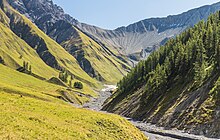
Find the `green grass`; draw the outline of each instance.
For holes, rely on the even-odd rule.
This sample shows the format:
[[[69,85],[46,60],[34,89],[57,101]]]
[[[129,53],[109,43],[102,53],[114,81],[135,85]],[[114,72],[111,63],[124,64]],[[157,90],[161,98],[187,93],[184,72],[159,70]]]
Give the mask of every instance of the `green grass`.
[[[77,48],[84,51],[85,55],[84,57],[90,62],[94,70],[99,73],[106,83],[117,83],[127,72],[126,73],[125,68],[121,67],[123,66],[127,67],[129,70],[129,66],[125,63],[123,62],[113,55],[113,52],[110,50],[106,50],[93,40],[77,29],[75,28],[79,35],[78,38],[73,38],[70,40],[66,42],[65,42],[61,44],[65,46],[68,45],[72,45],[77,46]]]
[[[29,62],[29,63],[32,67],[33,73],[34,73],[43,77],[47,78],[47,79],[52,77],[53,76],[58,76],[58,72],[44,63],[38,55],[35,50],[31,48],[28,44],[17,36],[5,25],[0,22],[0,32],[1,30],[0,37],[0,45],[1,43],[0,52],[0,56],[2,56],[6,64],[7,65],[12,68],[16,69],[22,66],[24,61]]]
[[[4,66],[0,65],[0,113],[0,139],[71,139],[75,139],[73,140],[82,139],[84,140],[91,139],[128,140],[133,140],[134,139],[139,140],[146,139],[143,134],[126,120],[119,116],[91,111],[84,109],[78,109],[67,103],[55,97],[59,96],[58,90],[65,90],[64,88],[59,86],[48,83],[18,72]]]
[[[84,140],[88,139],[131,140],[135,139],[138,140],[146,139],[146,137],[136,128],[127,121],[119,116],[91,111],[84,109],[80,109],[76,108],[71,104],[65,101],[70,101],[76,104],[82,104],[89,100],[89,96],[97,96],[90,87],[101,88],[100,83],[93,79],[81,69],[76,59],[67,52],[58,44],[47,36],[26,18],[13,9],[3,0],[4,4],[4,11],[0,10],[0,56],[4,59],[6,66],[0,64],[0,139],[65,139]],[[38,55],[35,50],[19,37],[13,33],[9,26],[9,22],[19,23],[20,22],[31,28],[31,34],[39,37],[44,40],[49,51],[56,59],[60,67],[64,67],[77,77],[73,81],[82,81],[84,85],[83,90],[73,89],[70,90],[65,87],[60,86],[43,81],[26,74],[14,70],[22,66],[23,61],[29,62],[32,66],[33,73],[48,79],[54,76],[57,77],[58,71],[46,65]],[[8,13],[8,18],[4,12]],[[13,19],[9,21],[9,17]]]
[[[48,100],[53,101],[53,99],[62,96],[60,93],[62,91],[66,93],[68,93],[75,103],[84,103],[84,102],[89,100],[89,98],[86,98],[86,95],[90,95],[94,97],[97,96],[95,93],[92,93],[88,94],[87,89],[80,90],[76,89],[69,90],[68,91],[66,87],[64,87],[49,83],[45,81],[40,80],[28,75],[21,73],[18,72],[2,65],[0,65],[0,90],[15,93],[13,94],[23,95],[35,98],[40,98],[43,100]],[[79,95],[76,93],[80,93],[85,95],[85,97],[76,96]]]
[[[51,54],[53,55],[58,63],[59,67],[65,68],[68,71],[75,76],[75,81],[81,81],[84,85],[84,91],[88,94],[95,94],[93,88],[97,89],[101,89],[101,83],[96,80],[92,78],[83,70],[81,68],[75,58],[71,55],[61,46],[45,34],[39,29],[30,21],[24,16],[19,13],[12,8],[4,1],[4,11],[0,9],[0,17],[4,18],[0,21],[0,46],[1,44],[0,52],[0,56],[2,56],[4,60],[6,65],[14,69],[16,69],[22,66],[24,61],[28,62],[32,67],[33,73],[45,78],[48,79],[52,77],[58,77],[58,71],[47,65],[39,56],[36,51],[23,40],[19,37],[11,30],[9,25],[9,21],[14,23],[17,24],[21,23],[25,23],[25,26],[23,30],[26,30],[29,26],[31,35],[40,37],[46,44],[46,46]],[[9,17],[11,18],[10,21]]]
[[[120,140],[147,139],[137,129],[124,119],[116,115],[112,115],[100,113],[95,112],[82,109],[78,109],[66,104],[57,104],[34,99],[26,97],[21,98],[20,96],[10,95],[4,92],[0,92],[1,97],[0,100],[0,109],[5,111],[1,111],[0,116],[0,138],[2,139],[6,138],[7,139],[83,139],[81,140],[90,139],[107,139],[111,140],[115,139]]]

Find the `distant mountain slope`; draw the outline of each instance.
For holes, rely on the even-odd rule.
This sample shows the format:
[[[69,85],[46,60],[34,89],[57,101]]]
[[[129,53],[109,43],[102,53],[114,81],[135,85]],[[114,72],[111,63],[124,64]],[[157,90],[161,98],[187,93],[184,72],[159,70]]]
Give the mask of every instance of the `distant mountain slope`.
[[[117,56],[115,52],[110,49],[100,42],[96,42],[85,33],[78,28],[73,26],[77,24],[78,21],[75,20],[68,15],[64,13],[62,9],[58,6],[54,5],[52,1],[43,0],[41,1],[37,0],[33,1],[25,0],[20,0],[18,1],[10,1],[12,6],[31,19],[38,27],[52,38],[58,43],[62,45],[70,54],[76,58],[82,69],[86,72],[92,77],[97,79],[103,82],[114,83],[121,79],[126,73],[129,68],[125,59],[121,56]]]
[[[25,41],[20,38],[10,30],[9,25],[10,24],[6,21],[7,22],[0,22],[0,29],[1,33],[0,42],[1,45],[0,50],[0,55],[2,58],[5,64],[6,65],[12,68],[17,69],[23,66],[23,63],[24,61],[30,63],[28,64],[32,66],[32,72],[43,77],[48,79],[52,77],[53,76],[58,76],[58,71],[55,70],[47,65],[39,56],[35,50],[28,45]],[[4,20],[9,20],[3,11],[0,8],[0,16],[1,20],[6,19]]]
[[[100,88],[100,83],[96,80],[89,76],[80,66],[75,58],[71,55],[57,43],[45,34],[30,21],[24,16],[23,16],[15,10],[4,0],[0,4],[1,5],[0,14],[1,19],[0,22],[1,37],[0,40],[1,45],[0,52],[1,59],[3,59],[5,65],[15,69],[20,69],[23,67],[23,63],[29,63],[29,67],[31,64],[32,73],[43,78],[49,79],[53,77],[58,77],[60,71],[65,70],[74,77],[74,81],[80,81],[84,83],[84,88],[81,92],[84,94],[89,94],[92,96],[96,95],[91,87],[96,88]]]
[[[126,27],[120,27],[114,30],[106,30],[86,24],[82,23],[78,23],[77,26],[85,32],[89,33],[95,38],[105,43],[109,46],[111,46],[118,50],[122,53],[127,55],[132,54],[137,52],[141,52],[142,49],[146,49],[149,54],[157,46],[164,43],[167,39],[179,34],[187,28],[192,26],[197,23],[201,20],[206,20],[210,14],[220,10],[220,3],[216,3],[216,4],[205,6],[195,9],[183,13],[178,15],[170,16],[163,18],[154,18],[146,19],[130,25]]]
[[[71,54],[77,59],[81,67],[91,76],[99,80],[99,81],[117,83],[122,77],[124,75],[127,73],[126,69],[129,70],[129,66],[124,62],[117,58],[114,53],[107,48],[103,47],[102,47],[96,42],[87,36],[79,30],[75,28],[74,28],[76,31],[78,36],[74,38],[72,38],[60,44]]]
[[[118,84],[118,89],[106,102],[103,108],[103,110],[134,118],[132,119],[140,120],[168,128],[173,128],[183,130],[189,133],[193,133],[209,137],[220,138],[220,66],[220,12],[218,12],[209,17],[207,22],[202,21],[179,35],[174,39],[170,39],[167,44],[151,54],[146,61],[142,61],[126,76]]]
[[[60,7],[56,5],[55,6],[51,0],[35,0],[37,1],[21,0],[16,1],[10,0],[12,6],[17,9],[35,22],[40,28],[46,32],[48,31],[48,27],[54,23],[43,23],[41,22],[49,19],[53,19],[53,22],[59,20],[65,20],[79,28],[81,30],[94,40],[101,44],[105,44],[110,49],[114,51],[118,55],[129,55],[136,57],[135,53],[139,53],[145,51],[147,55],[156,49],[162,44],[166,42],[168,38],[170,38],[179,34],[187,28],[192,26],[204,18],[205,21],[210,14],[215,12],[220,9],[220,3],[209,5],[194,9],[184,13],[178,15],[170,16],[163,18],[156,18],[146,19],[130,25],[126,27],[120,27],[114,30],[108,30],[102,29],[98,27],[89,25],[84,23],[81,23],[69,15],[64,13],[64,10]]]

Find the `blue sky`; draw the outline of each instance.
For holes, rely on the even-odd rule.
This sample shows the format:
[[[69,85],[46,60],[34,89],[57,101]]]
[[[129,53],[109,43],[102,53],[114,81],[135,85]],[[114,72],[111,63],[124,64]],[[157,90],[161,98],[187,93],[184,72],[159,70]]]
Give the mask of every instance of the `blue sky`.
[[[87,23],[93,25],[95,25],[107,29],[114,29],[121,26],[125,26],[140,20],[152,17],[162,17],[170,15],[177,14],[184,12],[193,8],[196,8],[204,5],[216,3],[220,0],[52,0],[57,4],[61,6],[65,11],[65,12],[69,14],[81,22]]]

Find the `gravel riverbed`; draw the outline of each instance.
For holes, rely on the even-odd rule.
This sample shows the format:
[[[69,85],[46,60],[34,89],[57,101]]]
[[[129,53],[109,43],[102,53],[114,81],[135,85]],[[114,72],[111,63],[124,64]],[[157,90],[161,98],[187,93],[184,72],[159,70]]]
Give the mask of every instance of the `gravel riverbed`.
[[[139,121],[135,121],[129,118],[125,118],[128,120],[135,126],[139,129],[151,140],[217,140],[219,139],[215,139],[207,138],[203,136],[199,136],[182,132],[183,131],[175,130],[165,130],[164,128],[155,126],[155,125],[150,124]],[[111,96],[111,91],[113,91],[117,87],[113,85],[105,85],[104,89],[101,90],[98,97],[96,98],[92,98],[91,101],[83,105],[83,108],[86,108],[92,110],[103,112],[104,111],[101,111],[102,106],[105,100]]]

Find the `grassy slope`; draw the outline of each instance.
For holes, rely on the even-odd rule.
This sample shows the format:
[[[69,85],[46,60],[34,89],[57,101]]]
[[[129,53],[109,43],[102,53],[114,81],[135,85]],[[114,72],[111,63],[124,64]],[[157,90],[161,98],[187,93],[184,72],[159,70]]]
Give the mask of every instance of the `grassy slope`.
[[[23,61],[29,62],[32,66],[32,71],[37,74],[48,79],[54,76],[58,76],[58,71],[48,66],[43,62],[34,49],[31,47],[24,41],[11,31],[9,26],[10,22],[14,22],[16,24],[21,23],[25,23],[25,25],[31,28],[31,33],[33,36],[37,36],[44,40],[49,51],[55,58],[59,66],[64,68],[74,74],[76,79],[73,81],[81,81],[84,83],[85,91],[88,95],[90,93],[94,96],[94,91],[89,87],[101,88],[99,82],[90,77],[87,73],[83,71],[74,57],[69,54],[69,53],[53,40],[50,38],[39,29],[30,21],[24,16],[20,14],[9,6],[4,0],[4,12],[0,10],[1,23],[0,24],[1,33],[2,37],[0,38],[0,42],[2,46],[0,49],[0,54],[6,62],[6,65],[16,69],[22,65]],[[20,58],[21,54],[24,57]],[[7,17],[5,13],[7,13]]]
[[[108,83],[115,83],[118,81],[127,73],[123,67],[123,66],[129,68],[129,66],[123,62],[113,55],[113,52],[110,51],[103,48],[93,40],[77,29],[76,29],[80,37],[72,39],[62,44],[63,45],[73,44],[80,49],[82,49],[85,53],[85,57],[91,64],[94,70],[99,73],[104,80]]]
[[[72,38],[68,41],[63,43],[66,44],[70,43],[75,45],[81,49],[85,52],[85,57],[91,64],[94,70],[103,78],[106,83],[114,83],[114,84],[124,76],[127,72],[123,67],[130,68],[127,64],[123,62],[115,56],[114,57],[115,52],[112,52],[112,51],[102,47],[97,43],[86,35],[77,29],[75,30],[79,33],[79,38]],[[98,83],[82,70],[79,65],[75,58],[72,56],[64,49],[58,44],[41,31],[32,23],[24,16],[20,14],[11,7],[5,2],[4,3],[4,11],[9,16],[5,18],[10,18],[11,22],[15,23],[16,24],[25,23],[25,25],[31,28],[31,31],[30,31],[32,35],[37,36],[44,40],[50,53],[56,58],[60,67],[63,67],[68,70],[73,74],[80,80],[82,80],[91,85],[97,87],[99,87]],[[32,45],[32,48],[36,47],[34,46]],[[23,34],[21,33],[16,33],[19,34]]]
[[[23,61],[30,62],[28,63],[32,65],[33,73],[34,73],[41,76],[46,78],[50,78],[53,76],[58,76],[58,72],[44,63],[40,58],[34,49],[33,49],[25,42],[13,33],[8,27],[6,23],[4,25],[1,21],[0,23],[0,29],[1,33],[0,42],[1,46],[0,51],[0,57],[1,55],[4,59],[6,65],[12,68],[16,69],[23,65]],[[5,16],[2,10],[0,10],[0,13],[1,17]],[[6,18],[1,18],[4,19]],[[22,59],[21,57],[22,55]]]
[[[105,110],[124,115],[132,118],[141,120],[161,126],[169,128],[177,128],[185,131],[191,133],[208,136],[209,137],[220,138],[220,94],[219,52],[219,38],[216,37],[219,36],[220,23],[219,20],[219,13],[216,13],[208,19],[207,23],[201,22],[199,24],[183,33],[175,39],[168,41],[167,45],[161,48],[152,54],[145,63],[145,68],[148,72],[146,74],[146,79],[126,87],[132,81],[136,81],[136,79],[141,79],[141,75],[137,78],[132,77],[126,77],[130,80],[125,79],[122,82],[124,86],[120,86],[127,90],[119,89],[112,97],[107,100],[103,110]],[[196,68],[196,64],[202,59],[202,55],[206,56],[202,63],[206,63],[204,67]],[[163,73],[159,67],[155,67],[158,63],[166,69]],[[143,65],[139,65],[139,70],[133,72],[138,74]],[[205,76],[201,79],[197,78],[196,75]],[[208,36],[210,30],[214,29],[210,36]],[[196,51],[201,52],[200,55],[196,56]],[[200,44],[192,44],[199,40]],[[169,58],[168,63],[166,62],[165,58]],[[159,80],[162,84],[158,86]],[[173,51],[175,57],[172,58]],[[215,45],[209,45],[217,42]],[[195,60],[194,56],[199,58]],[[198,71],[202,73],[197,74]],[[216,38],[212,38],[214,35]],[[199,46],[200,48],[195,48]]]
[[[1,77],[0,82],[0,89],[6,91],[12,91],[12,92],[16,91],[17,94],[20,94],[25,95],[30,97],[34,96],[37,98],[42,98],[42,100],[47,100],[52,101],[50,97],[54,98],[58,98],[61,96],[60,92],[63,91],[70,94],[73,98],[73,102],[74,100],[76,104],[77,103],[83,102],[89,100],[84,97],[77,96],[76,92],[77,93],[80,93],[84,91],[74,89],[71,91],[67,91],[65,87],[60,86],[53,84],[34,78],[33,77],[26,74],[20,73],[5,66],[1,65],[0,66],[0,72],[1,70],[0,77]],[[90,94],[93,96],[96,96],[92,94]]]
[[[17,72],[0,64],[0,97],[0,110],[2,110],[0,114],[0,139],[73,139],[126,139],[124,140],[133,139],[147,139],[138,130],[124,119],[116,115],[105,114],[72,107],[72,106],[55,97],[60,95],[56,91],[63,88],[55,85],[44,82],[27,75]]]

